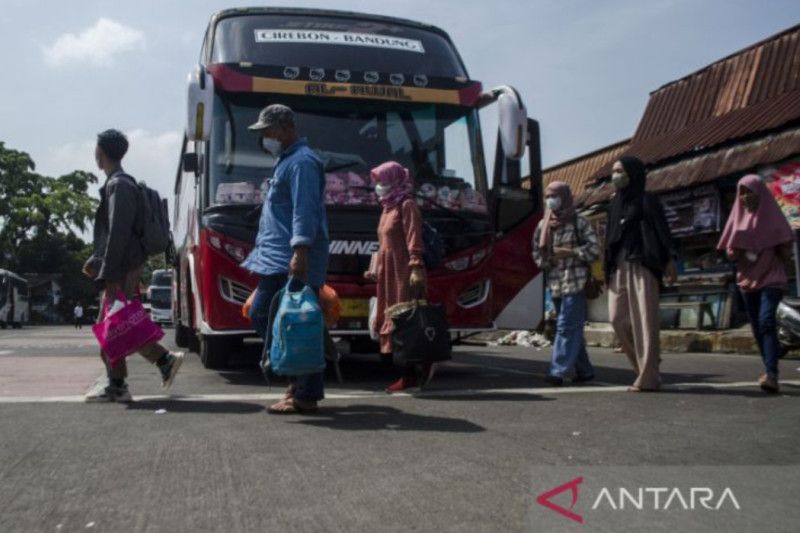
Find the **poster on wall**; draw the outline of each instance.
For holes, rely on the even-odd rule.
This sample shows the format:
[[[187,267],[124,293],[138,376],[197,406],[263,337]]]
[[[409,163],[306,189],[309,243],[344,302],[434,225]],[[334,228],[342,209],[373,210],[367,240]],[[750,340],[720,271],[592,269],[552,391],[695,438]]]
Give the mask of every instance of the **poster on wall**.
[[[795,160],[783,163],[773,167],[762,169],[759,173],[767,182],[769,188],[788,220],[793,229],[800,229],[800,158]]]
[[[707,185],[688,190],[678,191],[660,196],[661,201],[673,236],[678,237],[690,235],[714,232],[719,230],[720,216],[720,198],[718,189],[712,185]]]

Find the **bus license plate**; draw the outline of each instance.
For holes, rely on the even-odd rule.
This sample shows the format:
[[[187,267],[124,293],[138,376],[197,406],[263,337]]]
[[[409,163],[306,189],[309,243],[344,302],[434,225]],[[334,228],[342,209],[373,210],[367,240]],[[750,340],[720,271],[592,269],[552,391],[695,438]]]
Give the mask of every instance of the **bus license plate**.
[[[346,318],[367,317],[369,313],[369,301],[366,299],[341,299],[342,308],[341,317]]]

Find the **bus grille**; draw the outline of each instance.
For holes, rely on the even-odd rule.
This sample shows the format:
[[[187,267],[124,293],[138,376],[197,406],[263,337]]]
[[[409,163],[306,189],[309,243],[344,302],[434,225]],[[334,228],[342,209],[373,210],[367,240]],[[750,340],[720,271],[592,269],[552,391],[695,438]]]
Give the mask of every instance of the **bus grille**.
[[[220,293],[225,300],[235,304],[242,305],[245,303],[251,292],[251,289],[244,285],[226,278],[220,276]]]
[[[485,280],[474,285],[465,291],[461,293],[458,299],[458,304],[463,308],[471,308],[476,307],[484,303],[488,298],[490,287],[490,280]]]

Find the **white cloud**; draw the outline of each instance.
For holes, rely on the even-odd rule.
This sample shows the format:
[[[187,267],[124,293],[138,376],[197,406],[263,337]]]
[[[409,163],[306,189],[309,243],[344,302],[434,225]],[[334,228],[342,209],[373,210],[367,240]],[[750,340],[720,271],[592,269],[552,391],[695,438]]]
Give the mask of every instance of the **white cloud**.
[[[124,168],[138,180],[144,181],[151,187],[155,189],[172,204],[174,184],[179,159],[182,140],[182,132],[172,131],[153,133],[143,129],[136,129],[125,132],[131,146],[123,161]],[[37,170],[47,175],[59,176],[78,169],[94,173],[101,181],[105,178],[97,168],[94,158],[95,140],[90,139],[65,144],[49,149],[43,156],[35,158],[37,162]],[[99,184],[91,189],[92,195],[96,197]]]
[[[78,34],[66,33],[58,37],[52,45],[42,47],[45,61],[49,66],[56,67],[85,63],[97,67],[113,66],[115,55],[137,49],[143,49],[145,45],[145,36],[143,32],[123,25],[115,21],[105,18],[99,18],[95,24]]]

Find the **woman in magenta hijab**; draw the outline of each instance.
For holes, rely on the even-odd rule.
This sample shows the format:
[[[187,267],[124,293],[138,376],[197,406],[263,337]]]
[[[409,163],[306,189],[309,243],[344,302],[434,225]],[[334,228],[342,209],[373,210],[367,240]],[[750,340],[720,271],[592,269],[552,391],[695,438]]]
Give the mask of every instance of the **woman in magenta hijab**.
[[[738,181],[736,200],[717,248],[725,252],[730,260],[735,262],[737,269],[737,283],[742,294],[749,320],[760,350],[765,369],[758,381],[761,388],[767,392],[778,392],[778,364],[780,349],[775,318],[777,307],[788,284],[786,265],[791,254],[791,244],[794,239],[793,232],[771,193],[758,175],[750,174]]]
[[[413,197],[414,183],[409,171],[398,163],[391,160],[371,170],[371,179],[375,185],[375,190],[383,209],[378,228],[379,248],[375,271],[364,275],[377,282],[377,309],[375,327],[380,338],[380,349],[382,357],[391,358],[392,350],[391,337],[393,322],[385,316],[386,309],[398,303],[424,296],[426,282],[423,258],[424,250],[422,235],[422,215]],[[388,387],[387,392],[397,392],[428,382],[432,376],[433,365],[421,369],[413,367],[406,368],[402,377]]]

